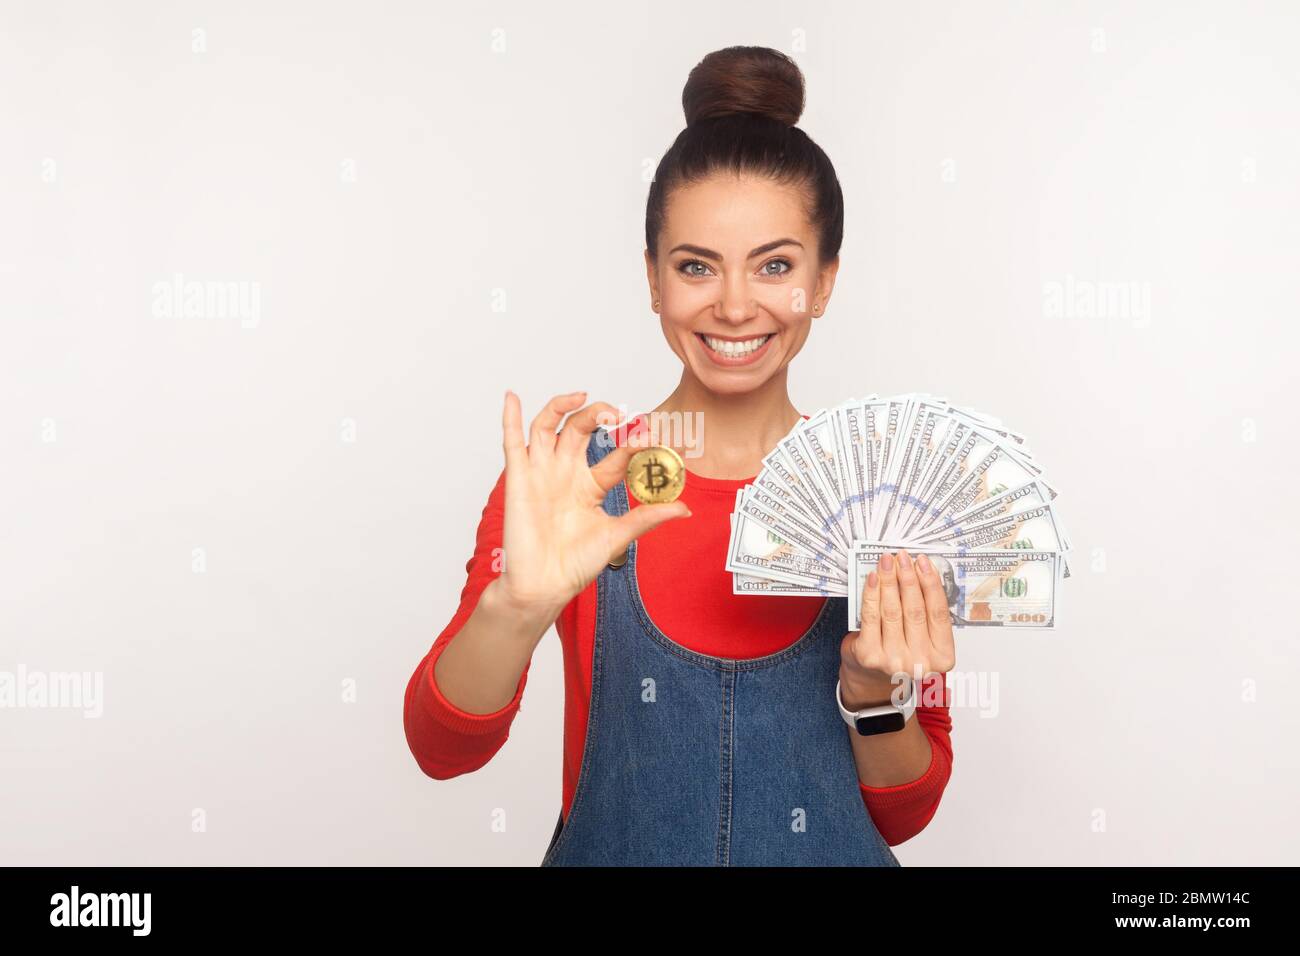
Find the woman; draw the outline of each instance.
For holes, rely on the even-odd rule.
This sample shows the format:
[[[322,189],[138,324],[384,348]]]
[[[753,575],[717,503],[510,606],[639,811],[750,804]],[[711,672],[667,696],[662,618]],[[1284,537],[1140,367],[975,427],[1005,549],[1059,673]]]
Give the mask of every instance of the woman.
[[[820,148],[794,126],[803,110],[803,78],[793,60],[769,48],[734,47],[710,54],[691,72],[682,95],[688,125],[659,164],[647,203],[646,263],[652,307],[684,369],[677,387],[655,410],[608,435],[597,425],[617,412],[580,392],[557,396],[533,419],[525,446],[519,399],[506,392],[503,425],[506,466],[485,507],[459,610],[411,677],[404,704],[407,739],[422,770],[440,780],[479,768],[502,746],[521,702],[532,652],[553,623],[563,644],[566,682],[565,754],[561,816],[542,865],[899,865],[890,847],[915,835],[932,817],[950,773],[951,749],[942,675],[954,665],[947,601],[935,569],[901,551],[883,558],[865,586],[862,630],[844,634],[845,598],[735,595],[724,562],[736,492],[759,472],[762,458],[801,418],[787,392],[787,370],[830,298],[844,223],[842,196],[832,165]],[[707,440],[681,452],[690,465],[680,500],[644,506],[629,497],[622,477],[650,422],[702,421]],[[907,681],[895,675],[927,675],[914,714],[890,732],[865,735],[846,723],[835,693],[848,711],[900,703]]]

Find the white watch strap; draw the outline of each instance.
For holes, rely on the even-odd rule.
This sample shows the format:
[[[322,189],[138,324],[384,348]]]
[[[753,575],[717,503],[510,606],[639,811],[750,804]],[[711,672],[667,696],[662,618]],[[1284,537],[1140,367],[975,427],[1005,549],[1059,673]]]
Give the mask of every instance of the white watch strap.
[[[836,700],[842,717],[848,725],[856,727],[856,722],[859,717],[868,717],[887,714],[902,713],[905,720],[909,719],[915,711],[916,693],[916,682],[909,677],[909,693],[906,701],[901,705],[896,706],[892,700],[885,704],[867,708],[857,711],[851,711],[846,708],[842,700],[839,680],[836,686]]]

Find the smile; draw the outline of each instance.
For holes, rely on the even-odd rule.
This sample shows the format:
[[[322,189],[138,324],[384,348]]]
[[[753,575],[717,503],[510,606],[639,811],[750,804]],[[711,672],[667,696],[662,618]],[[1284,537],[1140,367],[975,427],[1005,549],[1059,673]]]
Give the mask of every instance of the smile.
[[[728,366],[749,364],[756,361],[765,351],[768,344],[774,337],[774,333],[743,339],[726,339],[700,333],[695,333],[697,339],[701,342],[705,352],[715,363]]]

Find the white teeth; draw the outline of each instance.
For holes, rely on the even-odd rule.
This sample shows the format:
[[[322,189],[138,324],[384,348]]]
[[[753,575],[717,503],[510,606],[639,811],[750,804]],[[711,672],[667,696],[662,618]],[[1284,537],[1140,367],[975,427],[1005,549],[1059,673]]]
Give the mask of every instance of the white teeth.
[[[710,349],[730,357],[742,357],[755,351],[759,348],[770,338],[770,334],[751,339],[739,341],[724,340],[705,335],[703,337]]]

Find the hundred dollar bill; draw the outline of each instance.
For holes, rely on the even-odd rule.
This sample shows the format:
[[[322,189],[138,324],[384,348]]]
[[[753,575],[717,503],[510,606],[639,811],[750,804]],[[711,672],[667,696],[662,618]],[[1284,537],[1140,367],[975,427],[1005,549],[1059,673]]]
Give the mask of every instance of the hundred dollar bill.
[[[862,408],[862,418],[866,449],[864,496],[868,530],[873,526],[875,513],[879,506],[876,502],[876,491],[881,482],[880,461],[882,451],[888,402],[878,399],[864,401]]]
[[[938,533],[928,541],[968,550],[1013,547],[1027,549],[1069,551],[1071,546],[1051,504],[1039,504],[1008,512],[985,522],[976,524],[960,523]]]
[[[819,560],[787,540],[778,533],[742,513],[731,515],[732,527],[725,569],[732,572],[815,588],[838,589],[836,593],[845,593],[846,571]]]
[[[817,475],[829,496],[829,503],[833,509],[832,516],[838,522],[844,537],[851,541],[854,535],[851,514],[851,496],[844,486],[842,471],[842,460],[844,453],[838,445],[836,428],[828,410],[822,409],[795,428],[800,439],[810,454],[812,464],[817,470]]]
[[[804,512],[815,517],[819,528],[840,538],[846,555],[850,538],[842,533],[838,522],[832,516],[834,510],[822,504],[826,496],[815,485],[814,478],[807,466],[807,453],[797,446],[792,433],[762,459],[763,465],[761,476],[784,485]],[[786,450],[787,445],[793,446],[797,457],[793,460]]]
[[[917,536],[927,531],[940,521],[1000,493],[1010,487],[1024,484],[1039,477],[1024,465],[1000,440],[990,441],[976,430],[972,430],[974,437],[983,439],[988,444],[977,444],[968,461],[970,467],[935,502],[926,506],[923,515],[901,533],[908,536]]]
[[[927,514],[934,505],[945,499],[983,454],[995,446],[997,439],[964,421],[950,436],[930,475],[926,478],[921,492],[910,500],[907,511],[893,530],[899,537],[912,538],[918,536],[914,533],[931,522]]]
[[[796,512],[782,512],[780,504],[760,490],[749,485],[738,493],[735,513],[745,516],[753,523],[763,526],[816,560],[839,569],[839,574],[846,574],[848,565],[847,552],[831,535],[813,529],[802,523]]]
[[[945,552],[953,549],[949,545],[941,543],[911,542],[895,540],[889,540],[882,542],[872,542],[885,545],[891,551],[904,548],[914,555],[924,552],[928,554]],[[1071,578],[1071,571],[1068,559],[1068,551],[1059,551],[1058,575],[1063,579]],[[957,548],[963,553],[969,550],[989,550],[987,549],[965,549]],[[1002,547],[1017,547],[1014,545],[1005,545]],[[1028,550],[1047,550],[1041,549],[1026,549]]]
[[[733,577],[733,594],[747,594],[819,597],[845,597],[845,590],[841,585],[837,588],[820,588],[778,581],[737,573]]]
[[[812,496],[819,514],[825,518],[830,528],[844,542],[846,552],[848,544],[852,539],[839,493],[829,482],[825,472],[818,462],[827,453],[817,445],[815,435],[811,443],[803,428],[806,422],[802,422],[777,444],[797,472],[802,483]],[[814,451],[815,444],[820,451]]]
[[[885,418],[882,424],[882,433],[877,483],[872,500],[872,539],[877,538],[888,526],[902,481],[906,477],[903,473],[904,464],[915,449],[915,430],[919,420],[918,416],[933,405],[928,396],[909,393],[889,400]]]
[[[946,593],[954,627],[1004,627],[1054,629],[1059,603],[1059,552],[1009,548],[966,552],[955,549],[932,551],[927,548],[925,553],[940,575]],[[875,568],[881,554],[895,549],[882,544],[857,542],[851,552],[848,588],[848,631],[860,629],[860,600],[868,573]]]
[[[1011,511],[979,524],[963,524],[955,525],[925,542],[911,542],[899,539],[886,538],[879,542],[893,549],[903,547],[915,551],[919,550],[952,549],[963,552],[999,548],[1016,548],[1030,550],[1050,550],[1063,552],[1059,572],[1064,579],[1072,576],[1065,553],[1073,549],[1056,513],[1056,509],[1050,504],[1039,504],[1022,509]]]
[[[869,452],[862,403],[857,401],[851,401],[831,411],[832,423],[834,427],[840,467],[853,538],[866,538],[868,533],[868,512],[864,489],[867,484],[867,456]]]
[[[829,528],[815,510],[811,510],[804,498],[800,495],[772,469],[765,467],[753,480],[752,487],[762,491],[779,501],[784,509],[797,512],[806,524],[815,529],[821,534],[829,533]]]
[[[868,432],[871,442],[872,453],[869,463],[870,486],[867,491],[871,530],[877,526],[884,505],[883,494],[885,483],[885,470],[889,462],[891,449],[896,445],[900,418],[906,406],[906,401],[894,397],[865,405]]]
[[[1032,457],[1028,451],[1026,444],[1027,440],[1026,436],[1008,428],[997,418],[976,411],[966,407],[953,406],[950,411],[956,416],[966,419],[973,424],[1004,439],[1009,439],[1019,446],[1023,453]]]
[[[873,500],[872,523],[869,529],[869,538],[876,539],[884,527],[891,499],[897,487],[894,476],[901,454],[900,447],[906,439],[913,400],[905,396],[896,396],[888,401],[882,425],[879,466]]]
[[[950,421],[945,414],[945,406],[932,401],[918,400],[910,406],[904,428],[905,436],[899,448],[898,459],[884,509],[883,521],[877,531],[877,536],[882,537],[891,532],[896,525],[900,510],[915,497],[918,485],[935,451],[937,439],[942,436],[945,424]]]
[[[950,418],[943,429],[934,452],[926,463],[923,472],[913,485],[913,489],[903,497],[900,503],[899,513],[890,530],[894,533],[900,533],[911,526],[919,514],[952,486],[951,477],[946,484],[939,479],[941,475],[948,474],[946,467],[965,445],[971,427],[968,423],[957,418]]]
[[[1041,482],[1035,480],[994,495],[959,514],[946,518],[932,527],[928,533],[909,539],[918,541],[931,540],[933,536],[953,527],[963,526],[967,527],[982,523],[1011,511],[1032,505],[1049,503],[1053,497]]]

